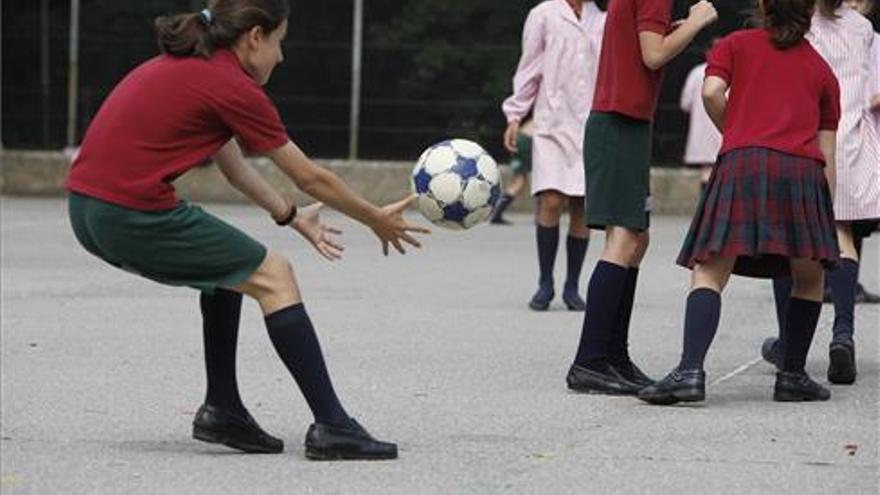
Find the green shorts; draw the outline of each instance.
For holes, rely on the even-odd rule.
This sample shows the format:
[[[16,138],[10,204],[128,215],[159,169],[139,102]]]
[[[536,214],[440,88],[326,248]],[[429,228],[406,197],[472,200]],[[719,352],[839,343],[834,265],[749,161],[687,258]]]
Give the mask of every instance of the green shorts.
[[[604,229],[609,226],[619,226],[641,231],[648,229],[651,206],[650,189],[651,122],[638,120],[614,113],[592,112],[586,123],[584,146],[584,161],[585,167],[587,224],[592,229]]]
[[[127,208],[76,193],[69,193],[69,216],[76,237],[87,251],[115,266],[161,283],[176,286],[189,286],[209,293],[218,287],[234,287],[246,281],[266,257],[267,249],[242,231],[205,212],[199,207],[184,202],[172,209],[157,211],[144,211]]]
[[[532,137],[523,133],[519,133],[517,137],[517,152],[512,155],[510,163],[511,170],[514,175],[525,175],[530,173],[532,169]]]

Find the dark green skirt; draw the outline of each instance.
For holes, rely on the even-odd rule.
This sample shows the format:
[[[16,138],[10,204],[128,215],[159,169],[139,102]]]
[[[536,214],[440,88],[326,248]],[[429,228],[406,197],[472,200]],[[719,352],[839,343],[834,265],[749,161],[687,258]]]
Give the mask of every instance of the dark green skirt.
[[[267,251],[264,246],[243,232],[195,206],[184,202],[172,209],[157,211],[144,211],[131,209],[72,192],[69,197],[69,215],[75,235],[84,248],[94,255],[119,268],[167,285],[192,287],[207,292],[213,292],[216,287],[232,288],[246,281],[265,259]]]
[[[616,113],[591,112],[585,127],[584,154],[587,223],[590,228],[601,229],[611,226],[619,226],[641,231],[649,228],[649,216],[651,207],[650,190],[651,123],[634,119]]]

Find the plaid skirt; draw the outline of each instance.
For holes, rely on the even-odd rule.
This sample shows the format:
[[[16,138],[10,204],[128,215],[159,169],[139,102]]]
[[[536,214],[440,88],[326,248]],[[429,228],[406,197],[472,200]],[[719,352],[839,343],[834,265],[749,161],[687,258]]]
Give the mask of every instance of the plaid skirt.
[[[677,264],[690,268],[717,255],[736,258],[733,273],[751,277],[770,278],[789,274],[789,258],[815,259],[828,269],[834,267],[839,259],[832,200],[822,164],[814,160],[764,148],[744,148],[729,151],[719,158],[697,210],[677,260]]]

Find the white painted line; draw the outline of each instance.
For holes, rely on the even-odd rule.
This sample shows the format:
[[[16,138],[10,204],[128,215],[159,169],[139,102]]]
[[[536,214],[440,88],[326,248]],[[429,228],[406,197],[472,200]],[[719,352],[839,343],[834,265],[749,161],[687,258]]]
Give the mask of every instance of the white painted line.
[[[747,370],[759,363],[763,361],[763,358],[759,357],[753,360],[746,363],[740,366],[731,372],[723,376],[717,380],[712,383],[712,385],[716,385],[726,381]]]

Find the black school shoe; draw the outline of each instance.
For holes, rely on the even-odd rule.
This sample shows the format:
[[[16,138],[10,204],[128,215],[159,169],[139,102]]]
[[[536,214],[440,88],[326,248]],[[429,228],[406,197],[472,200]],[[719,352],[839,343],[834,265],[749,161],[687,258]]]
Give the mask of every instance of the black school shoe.
[[[623,377],[614,367],[607,365],[603,371],[599,371],[588,369],[579,365],[573,364],[570,368],[566,377],[566,381],[568,388],[576,392],[614,395],[635,395],[641,387]]]
[[[812,380],[805,372],[789,372],[779,371],[776,375],[773,400],[783,402],[814,401],[825,401],[829,399],[831,395],[830,391],[826,388]]]
[[[778,337],[767,337],[762,344],[761,351],[762,358],[767,362],[775,366],[777,370],[781,370],[783,358],[782,352],[780,352],[780,345]]]
[[[649,377],[633,363],[629,357],[618,359],[612,358],[610,362],[611,367],[621,376],[627,381],[636,385],[640,388],[643,388],[655,384],[655,381]]]
[[[676,368],[664,378],[653,385],[643,388],[638,394],[638,398],[646,402],[657,405],[670,405],[680,402],[699,402],[705,400],[705,371],[698,369],[685,370]]]
[[[351,418],[351,424],[348,428],[318,423],[314,423],[310,426],[305,438],[305,454],[308,459],[315,460],[381,460],[396,459],[398,455],[397,444],[375,440],[358,422]]]
[[[564,290],[562,297],[563,301],[568,310],[573,311],[577,311],[582,312],[586,310],[586,303],[583,298],[581,298],[577,290],[575,289],[573,290]]]
[[[260,427],[247,411],[239,412],[233,412],[210,405],[204,403],[199,409],[193,421],[193,438],[202,441],[210,443],[217,443],[249,453],[281,453],[284,447],[283,441],[268,434]]]
[[[834,384],[849,385],[854,383],[856,378],[855,348],[853,341],[831,342],[829,350],[829,366],[827,372],[828,381]]]
[[[529,308],[536,311],[546,311],[549,307],[551,302],[555,295],[554,291],[552,287],[539,286],[537,291],[529,302]]]

